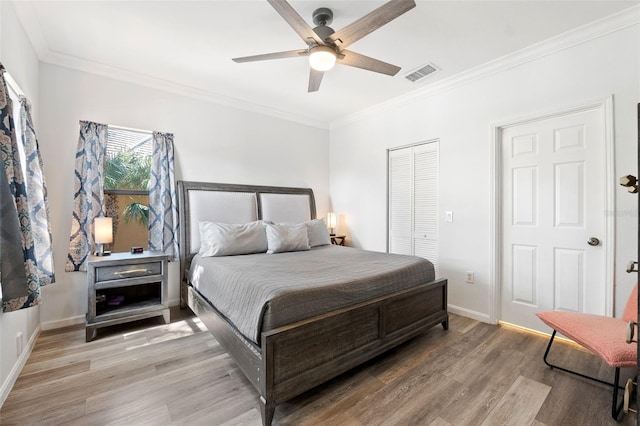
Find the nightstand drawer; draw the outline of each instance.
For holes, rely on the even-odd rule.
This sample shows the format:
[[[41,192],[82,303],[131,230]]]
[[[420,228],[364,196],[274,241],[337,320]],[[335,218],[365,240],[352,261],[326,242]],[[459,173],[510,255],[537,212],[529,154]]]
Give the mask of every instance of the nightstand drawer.
[[[125,278],[129,278],[149,276],[162,274],[162,262],[158,261],[159,262],[153,262],[134,264],[128,264],[111,266],[97,267],[96,270],[96,282],[125,279]]]

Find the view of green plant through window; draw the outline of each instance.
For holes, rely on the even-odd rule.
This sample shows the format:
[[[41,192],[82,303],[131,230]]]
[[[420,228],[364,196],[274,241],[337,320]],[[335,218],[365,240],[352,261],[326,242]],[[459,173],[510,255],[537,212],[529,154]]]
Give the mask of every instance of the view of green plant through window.
[[[116,252],[129,251],[131,246],[143,246],[146,250],[148,243],[148,221],[149,215],[148,194],[151,172],[151,154],[152,138],[151,134],[120,129],[109,127],[104,177],[104,184],[106,215],[113,218],[114,240],[111,249]]]

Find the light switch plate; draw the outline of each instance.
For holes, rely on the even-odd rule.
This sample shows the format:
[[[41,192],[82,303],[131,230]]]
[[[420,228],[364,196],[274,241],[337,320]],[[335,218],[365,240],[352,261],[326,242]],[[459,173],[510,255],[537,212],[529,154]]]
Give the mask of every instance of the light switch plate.
[[[451,223],[453,222],[453,212],[451,211],[447,211],[446,214],[446,222]]]

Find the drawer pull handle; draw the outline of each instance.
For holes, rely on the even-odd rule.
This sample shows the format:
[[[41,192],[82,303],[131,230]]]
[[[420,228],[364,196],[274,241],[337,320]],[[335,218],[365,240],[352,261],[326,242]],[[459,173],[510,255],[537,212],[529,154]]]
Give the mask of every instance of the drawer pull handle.
[[[138,269],[131,269],[124,271],[122,271],[114,272],[114,275],[125,275],[137,273],[149,273],[153,272],[146,268],[140,268]]]

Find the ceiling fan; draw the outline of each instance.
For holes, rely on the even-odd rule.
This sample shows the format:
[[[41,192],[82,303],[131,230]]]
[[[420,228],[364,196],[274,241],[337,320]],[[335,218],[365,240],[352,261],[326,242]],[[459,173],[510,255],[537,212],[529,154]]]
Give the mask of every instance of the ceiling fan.
[[[308,45],[308,49],[294,50],[235,58],[232,60],[239,63],[283,58],[309,56],[310,72],[308,92],[318,91],[325,71],[331,70],[336,62],[342,64],[393,76],[399,71],[400,67],[345,49],[350,45],[416,6],[415,0],[392,0],[336,32],[328,26],[332,22],[333,12],[327,8],[320,8],[315,10],[312,17],[316,28],[311,28],[286,0],[267,0],[271,5],[304,41]]]

